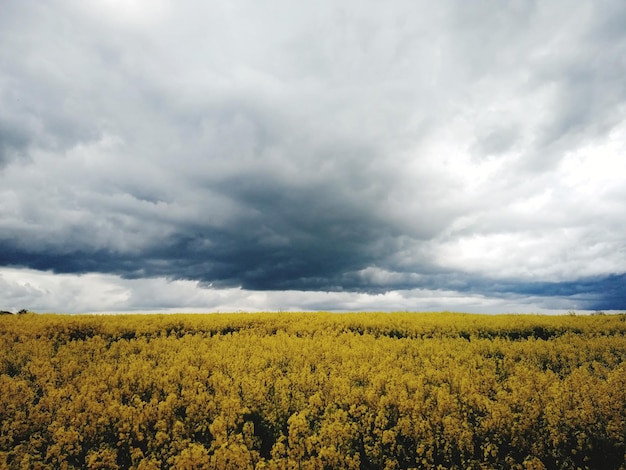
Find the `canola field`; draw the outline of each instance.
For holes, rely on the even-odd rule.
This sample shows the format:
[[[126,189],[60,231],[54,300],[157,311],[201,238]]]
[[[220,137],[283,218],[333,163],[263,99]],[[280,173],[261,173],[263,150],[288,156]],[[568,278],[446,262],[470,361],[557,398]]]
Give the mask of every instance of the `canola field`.
[[[572,316],[381,313],[374,314],[270,313],[262,314],[73,316],[26,314],[0,317],[0,469],[205,469],[405,469],[409,468],[496,469],[626,469],[626,315]]]

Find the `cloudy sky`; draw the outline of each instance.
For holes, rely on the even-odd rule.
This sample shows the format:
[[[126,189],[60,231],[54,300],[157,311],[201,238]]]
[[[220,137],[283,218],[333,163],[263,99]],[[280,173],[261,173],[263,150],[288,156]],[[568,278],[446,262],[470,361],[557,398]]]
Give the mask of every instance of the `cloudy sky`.
[[[523,312],[626,309],[626,7],[624,0],[396,1],[387,2],[255,0],[1,0],[0,5],[0,309],[69,312],[122,311],[343,310],[450,310],[480,312]]]

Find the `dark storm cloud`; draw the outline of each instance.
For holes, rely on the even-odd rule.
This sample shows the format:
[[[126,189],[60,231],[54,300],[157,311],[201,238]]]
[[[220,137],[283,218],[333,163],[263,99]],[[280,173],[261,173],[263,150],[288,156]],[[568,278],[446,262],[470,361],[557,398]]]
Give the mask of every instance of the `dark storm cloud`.
[[[223,227],[211,226],[210,212],[194,222],[188,221],[166,237],[157,237],[157,242],[127,251],[86,243],[89,232],[83,227],[65,233],[61,240],[29,240],[27,244],[18,239],[5,241],[0,248],[0,262],[6,265],[21,265],[33,268],[67,273],[108,272],[131,278],[145,276],[160,276],[199,280],[219,286],[240,286],[251,289],[310,289],[333,290],[342,289],[342,275],[362,268],[387,254],[377,245],[390,234],[382,233],[389,228],[381,225],[355,201],[346,201],[339,190],[321,187],[308,190],[281,186],[276,182],[260,184],[251,177],[220,183],[220,192],[249,210]],[[147,214],[133,214],[141,219]]]
[[[596,310],[617,310],[626,308],[626,274],[613,274],[606,276],[597,276],[585,277],[572,281],[546,282],[522,282],[515,280],[494,281],[493,279],[478,279],[474,277],[468,277],[461,291],[487,294],[493,297],[505,298],[510,295],[519,298],[544,298],[549,305],[550,299],[554,299],[562,306],[569,309]]]
[[[513,296],[575,299],[592,307],[623,306],[622,273],[626,271],[623,177],[620,173],[625,142],[626,6],[618,0],[572,5],[566,2],[399,2],[391,6],[325,3],[298,6],[277,0],[261,7],[257,2],[80,2],[61,0],[41,4],[11,1],[3,3],[0,27],[0,264],[60,273],[106,273],[127,279],[160,278],[195,281],[214,288],[382,293],[423,289],[507,298]]]

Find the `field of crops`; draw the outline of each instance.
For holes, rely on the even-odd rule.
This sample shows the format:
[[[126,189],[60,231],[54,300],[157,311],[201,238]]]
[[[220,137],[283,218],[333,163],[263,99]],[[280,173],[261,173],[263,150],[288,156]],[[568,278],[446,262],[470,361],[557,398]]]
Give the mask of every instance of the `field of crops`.
[[[291,469],[356,468],[562,469],[577,468],[626,469],[626,315],[576,316],[425,314],[300,314],[268,314],[75,316],[26,314],[0,317],[0,468],[131,468],[135,469],[194,468],[286,468]]]

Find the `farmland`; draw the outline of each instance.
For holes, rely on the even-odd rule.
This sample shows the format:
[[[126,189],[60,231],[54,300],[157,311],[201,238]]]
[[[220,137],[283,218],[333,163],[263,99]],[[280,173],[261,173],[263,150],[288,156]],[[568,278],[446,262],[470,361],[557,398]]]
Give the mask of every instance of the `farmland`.
[[[626,468],[626,316],[475,315],[447,313],[365,313],[343,314],[307,313],[75,316],[67,315],[11,315],[0,317],[0,468],[121,468],[144,469],[179,468],[284,468],[291,469],[354,468],[517,468],[521,469]]]

